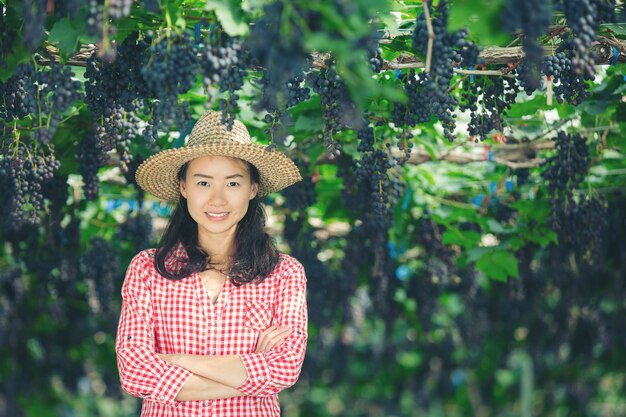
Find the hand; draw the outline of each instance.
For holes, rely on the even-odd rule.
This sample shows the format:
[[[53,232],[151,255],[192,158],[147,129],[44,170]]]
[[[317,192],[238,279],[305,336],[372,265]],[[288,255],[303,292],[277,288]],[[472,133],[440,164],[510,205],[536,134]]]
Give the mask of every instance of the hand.
[[[292,329],[288,326],[283,326],[273,325],[261,333],[257,342],[255,353],[266,352],[270,351],[275,347],[282,343],[287,336],[291,333]]]

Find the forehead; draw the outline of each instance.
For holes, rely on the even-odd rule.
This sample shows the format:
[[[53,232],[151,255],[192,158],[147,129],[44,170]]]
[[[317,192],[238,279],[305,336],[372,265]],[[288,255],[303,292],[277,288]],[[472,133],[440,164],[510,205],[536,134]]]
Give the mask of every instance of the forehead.
[[[187,170],[188,174],[202,173],[205,174],[222,174],[229,175],[234,173],[238,173],[246,175],[249,175],[249,171],[248,164],[243,160],[236,158],[221,156],[212,156],[207,156],[196,158],[190,161]]]

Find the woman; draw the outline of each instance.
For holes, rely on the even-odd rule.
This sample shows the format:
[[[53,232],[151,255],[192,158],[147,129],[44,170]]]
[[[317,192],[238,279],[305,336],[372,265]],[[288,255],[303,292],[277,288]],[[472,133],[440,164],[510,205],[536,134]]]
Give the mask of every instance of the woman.
[[[307,336],[306,279],[302,265],[292,257],[278,253],[271,239],[264,231],[265,215],[259,198],[301,180],[297,167],[285,155],[251,143],[247,128],[237,120],[230,131],[220,122],[221,114],[212,111],[205,114],[193,128],[186,147],[164,151],[152,156],[139,167],[135,179],[142,188],[160,199],[178,202],[158,247],[140,252],[129,264],[122,290],[123,302],[116,343],[116,351],[122,387],[131,394],[143,398],[142,416],[280,416],[277,393],[294,384],[298,378],[305,353]]]

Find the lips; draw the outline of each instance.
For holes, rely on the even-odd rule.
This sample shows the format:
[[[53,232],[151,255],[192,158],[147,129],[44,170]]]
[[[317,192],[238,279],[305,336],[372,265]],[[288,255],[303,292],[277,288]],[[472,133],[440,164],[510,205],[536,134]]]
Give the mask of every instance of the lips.
[[[226,212],[218,213],[213,213],[205,212],[205,213],[210,219],[219,220],[224,218],[230,213]]]

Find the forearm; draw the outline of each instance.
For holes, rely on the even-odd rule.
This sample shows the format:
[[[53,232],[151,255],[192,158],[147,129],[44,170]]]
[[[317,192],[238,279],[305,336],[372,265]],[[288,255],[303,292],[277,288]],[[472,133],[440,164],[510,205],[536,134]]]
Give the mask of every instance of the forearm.
[[[176,397],[176,400],[181,401],[208,400],[215,400],[243,396],[244,394],[233,388],[210,379],[194,374],[193,374],[183,386]]]
[[[214,381],[232,388],[238,387],[246,381],[248,374],[243,363],[238,355],[212,356],[198,355],[178,354],[176,355],[168,355],[167,360],[174,364],[186,369],[197,375]]]

